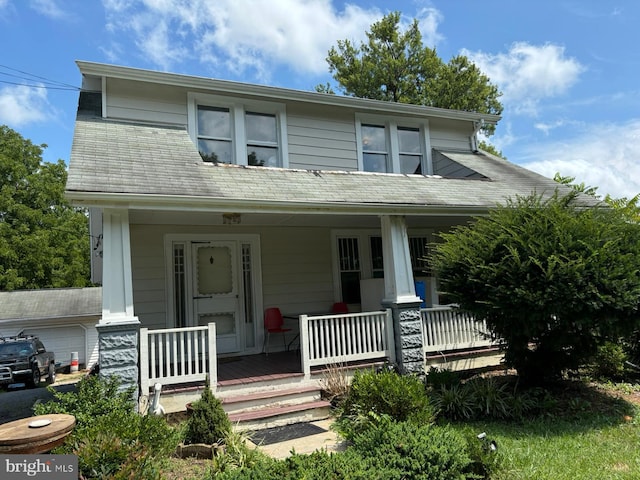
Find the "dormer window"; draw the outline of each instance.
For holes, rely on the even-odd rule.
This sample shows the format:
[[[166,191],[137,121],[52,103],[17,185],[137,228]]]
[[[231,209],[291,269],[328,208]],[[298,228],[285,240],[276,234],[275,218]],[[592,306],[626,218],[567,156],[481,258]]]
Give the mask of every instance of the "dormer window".
[[[198,149],[204,161],[216,163],[233,163],[231,117],[230,110],[226,108],[203,106],[198,106],[197,113]]]
[[[189,132],[204,162],[257,166],[288,167],[286,137],[286,122],[284,105],[275,103],[250,101],[242,99],[200,94],[190,94],[188,111],[189,121]]]
[[[279,152],[277,134],[277,120],[276,115],[252,112],[247,112],[245,118],[247,145],[247,161],[249,165],[279,167]]]
[[[369,115],[358,115],[356,119],[356,133],[358,145],[358,158],[360,170],[368,172],[412,174],[431,174],[431,165],[428,120],[418,121],[394,117],[386,118]]]
[[[398,135],[399,158],[400,166],[400,173],[409,174],[422,174],[422,163],[423,156],[422,151],[422,147],[420,139],[420,129],[413,127],[398,127],[397,131]]]
[[[364,124],[361,126],[362,136],[362,145],[363,167],[363,171],[385,173],[389,171],[388,160],[388,151],[386,129],[384,125],[372,125]]]

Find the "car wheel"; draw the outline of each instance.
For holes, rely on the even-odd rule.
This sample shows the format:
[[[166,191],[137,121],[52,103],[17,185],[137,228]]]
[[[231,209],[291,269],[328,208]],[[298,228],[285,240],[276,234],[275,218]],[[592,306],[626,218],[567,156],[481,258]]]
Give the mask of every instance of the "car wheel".
[[[41,381],[41,375],[39,369],[36,364],[32,369],[32,375],[28,382],[28,385],[32,388],[38,387]]]
[[[52,384],[54,383],[56,378],[56,373],[55,366],[53,363],[49,364],[48,372],[47,381],[48,384]]]

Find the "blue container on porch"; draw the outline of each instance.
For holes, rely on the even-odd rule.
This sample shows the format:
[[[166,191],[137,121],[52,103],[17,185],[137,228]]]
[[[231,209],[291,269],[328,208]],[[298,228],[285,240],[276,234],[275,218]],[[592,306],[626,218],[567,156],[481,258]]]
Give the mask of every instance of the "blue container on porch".
[[[415,288],[416,296],[420,297],[422,299],[421,308],[425,308],[426,306],[426,291],[425,282],[423,281],[415,281],[414,284],[415,284]]]

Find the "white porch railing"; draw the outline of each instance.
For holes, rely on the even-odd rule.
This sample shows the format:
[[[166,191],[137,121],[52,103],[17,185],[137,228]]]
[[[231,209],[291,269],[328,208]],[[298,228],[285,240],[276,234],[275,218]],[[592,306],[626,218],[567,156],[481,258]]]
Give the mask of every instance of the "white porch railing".
[[[151,386],[158,382],[164,385],[204,381],[208,374],[211,386],[214,390],[217,383],[216,338],[215,323],[210,323],[206,326],[196,327],[149,330],[145,328],[140,328],[140,360],[141,394],[147,395]]]
[[[393,328],[390,310],[378,312],[370,312],[347,314],[314,316],[300,315],[300,341],[303,372],[308,378],[312,366],[329,365],[334,363],[374,359],[395,358],[395,349],[393,333]]]
[[[485,322],[478,322],[469,314],[456,311],[450,306],[440,306],[431,308],[421,309],[421,315],[423,323],[423,347],[425,354],[429,353],[489,346],[495,343],[487,336],[488,330]]]

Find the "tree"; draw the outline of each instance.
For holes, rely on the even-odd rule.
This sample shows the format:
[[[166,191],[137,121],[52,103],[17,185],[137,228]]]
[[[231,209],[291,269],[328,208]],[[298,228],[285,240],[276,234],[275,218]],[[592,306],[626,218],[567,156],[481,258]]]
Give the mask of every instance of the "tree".
[[[461,55],[453,58],[446,64],[438,57],[436,50],[423,45],[422,38],[416,18],[405,32],[399,31],[400,12],[391,12],[373,25],[367,33],[368,41],[356,46],[349,40],[338,40],[337,45],[329,50],[327,60],[330,71],[344,94],[357,97],[493,114],[500,114],[503,108],[498,99],[501,95],[496,86],[466,57]],[[332,87],[328,84],[315,87],[318,92],[332,92]],[[488,124],[484,129],[485,133],[492,134],[496,127]]]
[[[640,223],[640,192],[633,197],[629,198],[625,197],[615,198],[609,194],[605,195],[603,201],[612,208],[616,209],[626,216],[628,220],[636,223]],[[577,184],[575,183],[575,177],[563,176],[558,172],[554,176],[554,181],[571,187],[576,191],[598,197],[597,191],[598,187],[587,186],[584,182]]]
[[[6,126],[0,126],[0,290],[7,291],[18,289],[85,286],[90,284],[90,247],[87,216],[84,211],[71,207],[64,198],[64,191],[67,175],[65,163],[61,159],[56,163],[42,163],[42,152],[46,145],[35,145]]]
[[[564,371],[579,367],[597,351],[598,346],[609,340],[615,340],[634,331],[640,323],[640,225],[628,221],[625,214],[604,204],[593,207],[580,206],[577,191],[564,196],[557,194],[546,200],[539,196],[519,197],[493,209],[487,217],[478,218],[472,225],[456,227],[452,232],[440,235],[444,241],[435,247],[434,268],[447,301],[457,303],[462,310],[472,313],[479,320],[485,320],[493,335],[504,342],[506,364],[515,368],[523,379],[535,384],[557,377]]]

